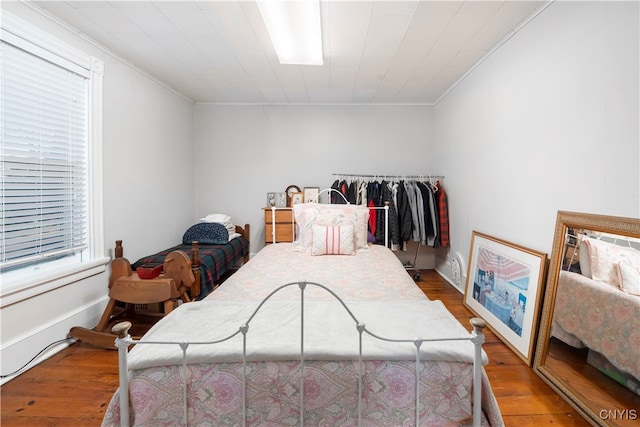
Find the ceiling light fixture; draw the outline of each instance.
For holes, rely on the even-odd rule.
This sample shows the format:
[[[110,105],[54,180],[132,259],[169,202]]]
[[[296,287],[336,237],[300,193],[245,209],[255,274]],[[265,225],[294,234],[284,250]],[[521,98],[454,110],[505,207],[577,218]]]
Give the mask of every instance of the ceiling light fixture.
[[[320,18],[320,5],[319,0],[257,0],[257,4],[264,21],[281,64],[316,65],[323,65],[322,40]]]

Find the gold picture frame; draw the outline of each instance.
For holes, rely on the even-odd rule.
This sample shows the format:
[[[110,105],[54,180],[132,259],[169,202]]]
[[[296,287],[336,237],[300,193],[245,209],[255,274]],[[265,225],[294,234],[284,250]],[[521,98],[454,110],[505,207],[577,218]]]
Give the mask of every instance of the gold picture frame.
[[[296,203],[297,204],[303,203],[304,199],[304,193],[302,192],[293,192],[291,194],[289,207],[293,207]]]
[[[588,362],[594,351],[584,346],[579,337],[574,336],[583,348],[574,348],[559,337],[562,326],[555,321],[563,296],[558,296],[562,288],[566,298],[566,283],[561,277],[567,273],[588,278],[592,273],[582,270],[579,244],[577,270],[574,264],[565,262],[567,257],[572,259],[577,236],[597,236],[623,246],[638,248],[640,240],[640,218],[623,217],[580,212],[558,211],[543,303],[533,369],[544,381],[587,420],[592,426],[636,426],[640,417],[637,392],[627,385],[622,384],[624,376],[619,374],[614,365],[608,362],[605,371]],[[595,322],[591,320],[603,314],[602,307],[592,303],[594,293],[588,292],[586,280],[592,279],[584,279],[575,282],[586,288],[577,292],[584,296],[584,317],[574,319],[577,326]],[[633,304],[622,303],[629,297],[633,300],[636,296],[617,290],[621,295],[618,307],[625,307],[633,314]],[[633,331],[633,322],[629,321],[629,329]],[[588,255],[584,262],[590,263],[591,259]],[[601,317],[603,324],[608,322],[605,317]],[[611,316],[618,310],[611,309]],[[611,287],[605,283],[604,289]]]
[[[476,315],[484,319],[495,334],[530,367],[532,363],[535,341],[538,329],[539,313],[546,268],[547,254],[520,246],[473,230],[464,298],[464,305]]]

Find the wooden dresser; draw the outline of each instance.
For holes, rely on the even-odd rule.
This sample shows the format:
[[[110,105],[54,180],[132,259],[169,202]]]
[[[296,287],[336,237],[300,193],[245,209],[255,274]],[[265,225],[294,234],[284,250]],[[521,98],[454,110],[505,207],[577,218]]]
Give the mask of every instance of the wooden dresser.
[[[295,235],[295,222],[292,208],[285,208],[263,208],[264,212],[265,232],[265,245],[273,243],[286,242],[293,242]]]

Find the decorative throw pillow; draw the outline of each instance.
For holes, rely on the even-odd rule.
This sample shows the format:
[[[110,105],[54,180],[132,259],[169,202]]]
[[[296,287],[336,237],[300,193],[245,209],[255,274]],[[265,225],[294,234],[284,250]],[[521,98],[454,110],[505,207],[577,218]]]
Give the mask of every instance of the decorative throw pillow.
[[[228,243],[229,239],[229,234],[227,228],[222,224],[218,223],[202,222],[204,223],[199,223],[192,226],[184,233],[182,240],[183,244],[190,244],[194,241],[196,241],[200,244],[213,244],[215,245]]]
[[[640,256],[635,259],[630,259],[630,258],[622,260],[614,264],[614,270],[618,278],[618,283],[621,290],[630,294],[640,296]]]
[[[312,238],[311,255],[355,255],[354,242],[354,228],[352,224],[337,226],[329,226],[312,224]]]
[[[310,252],[313,240],[312,237],[312,224],[330,226],[353,225],[354,240],[355,250],[368,250],[367,233],[367,227],[369,216],[369,210],[366,206],[346,204],[348,205],[332,205],[313,203],[303,203],[292,206],[297,226],[296,233],[296,237],[294,241],[294,249],[303,252]]]

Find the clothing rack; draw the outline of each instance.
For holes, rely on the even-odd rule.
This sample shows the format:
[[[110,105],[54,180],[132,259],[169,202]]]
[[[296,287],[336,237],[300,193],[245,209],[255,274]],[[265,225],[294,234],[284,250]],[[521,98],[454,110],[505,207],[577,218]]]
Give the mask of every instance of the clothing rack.
[[[364,181],[371,180],[398,181],[396,180],[413,181],[428,181],[433,186],[439,181],[444,180],[444,175],[425,175],[405,174],[401,175],[379,174],[364,174],[342,173],[333,173],[334,179],[338,181],[353,180],[359,180]],[[416,246],[416,250],[414,256],[413,263],[409,261],[403,263],[405,270],[413,272],[413,278],[416,282],[420,280],[421,271],[416,266],[421,244],[419,240]]]

